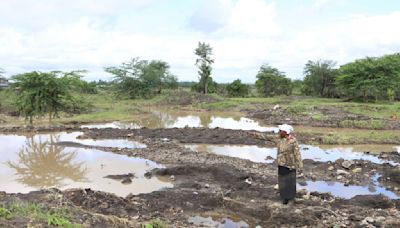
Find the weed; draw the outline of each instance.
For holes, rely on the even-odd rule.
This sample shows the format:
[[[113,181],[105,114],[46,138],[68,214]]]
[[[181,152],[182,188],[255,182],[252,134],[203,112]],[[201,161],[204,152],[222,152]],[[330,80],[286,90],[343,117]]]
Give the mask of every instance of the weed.
[[[142,227],[143,228],[165,228],[167,227],[165,223],[162,220],[158,219],[154,219],[156,220],[152,220],[147,223],[143,224]]]

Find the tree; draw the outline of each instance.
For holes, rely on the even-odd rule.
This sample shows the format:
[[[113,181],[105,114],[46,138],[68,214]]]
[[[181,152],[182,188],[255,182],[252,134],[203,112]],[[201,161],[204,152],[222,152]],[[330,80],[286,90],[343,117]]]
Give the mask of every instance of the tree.
[[[257,78],[256,82],[256,86],[258,93],[264,96],[286,95],[290,95],[292,92],[292,85],[290,79],[286,78],[285,74],[277,69],[272,67],[265,63],[260,69],[256,77]]]
[[[242,83],[240,79],[238,79],[227,85],[226,89],[228,93],[229,96],[234,97],[245,97],[248,95],[249,91],[249,86],[245,84]]]
[[[198,57],[196,60],[196,64],[195,64],[199,69],[198,74],[199,72],[199,87],[203,89],[203,93],[206,94],[208,93],[208,87],[210,83],[212,83],[211,73],[212,69],[211,64],[215,63],[214,62],[214,61],[211,57],[212,53],[212,49],[210,45],[205,43],[206,42],[199,42],[197,47],[194,52]]]
[[[12,86],[17,92],[17,106],[19,110],[29,121],[32,125],[33,117],[42,115],[47,113],[49,117],[49,122],[54,117],[58,115],[58,112],[66,108],[68,102],[73,102],[73,98],[71,94],[71,88],[74,82],[80,78],[79,71],[74,71],[65,73],[60,71],[44,72],[32,71],[34,72],[25,73],[13,76],[12,78],[14,82]]]
[[[55,144],[59,141],[59,136],[50,135],[50,138],[43,140],[32,137],[27,137],[24,147],[19,150],[17,161],[8,161],[7,163],[9,167],[15,169],[18,181],[28,186],[38,188],[62,187],[67,179],[68,180],[76,182],[85,182],[89,180],[86,178],[87,170],[83,162],[77,161],[77,152],[67,152],[64,147]]]
[[[114,75],[114,82],[117,94],[131,98],[148,98],[161,93],[163,88],[177,88],[177,78],[169,72],[170,66],[166,62],[159,60],[151,60],[153,61],[141,60],[138,58],[134,58],[129,62],[125,62],[116,67],[106,67],[105,71]]]
[[[347,64],[340,67],[340,76],[337,78],[336,83],[343,92],[346,97],[353,99],[361,99],[365,101],[372,99],[376,100],[383,99],[391,100],[400,96],[400,53],[394,53],[396,54],[387,55],[380,57],[367,57]]]
[[[304,69],[304,73],[305,77],[304,80],[304,84],[302,92],[307,95],[313,95],[323,97],[333,97],[337,95],[336,87],[335,84],[335,80],[337,76],[337,70],[333,68],[337,64],[330,60],[319,60],[317,61],[308,61]]]

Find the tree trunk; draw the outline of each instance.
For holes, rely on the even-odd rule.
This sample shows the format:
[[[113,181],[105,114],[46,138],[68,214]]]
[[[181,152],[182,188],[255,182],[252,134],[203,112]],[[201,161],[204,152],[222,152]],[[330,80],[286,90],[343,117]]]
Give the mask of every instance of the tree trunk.
[[[204,89],[204,94],[208,94],[208,82],[206,79]]]

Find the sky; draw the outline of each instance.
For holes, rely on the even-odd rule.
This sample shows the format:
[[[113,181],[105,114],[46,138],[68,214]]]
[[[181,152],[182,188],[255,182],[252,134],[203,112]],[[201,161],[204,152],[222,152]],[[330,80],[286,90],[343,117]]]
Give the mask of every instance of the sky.
[[[0,67],[6,71],[6,76],[36,70],[42,71],[59,70],[88,70],[85,80],[108,80],[113,77],[102,69],[109,66],[116,66],[135,57],[151,60],[162,60],[168,62],[171,67],[170,71],[177,76],[180,81],[194,81],[198,80],[194,51],[199,41],[208,43],[212,46],[214,61],[212,76],[218,82],[230,82],[238,78],[247,83],[254,83],[256,75],[261,65],[268,64],[284,72],[290,79],[303,79],[303,67],[308,60],[328,59],[336,61],[338,66],[368,56],[379,56],[400,51],[400,1],[396,0],[78,0],[0,0]]]

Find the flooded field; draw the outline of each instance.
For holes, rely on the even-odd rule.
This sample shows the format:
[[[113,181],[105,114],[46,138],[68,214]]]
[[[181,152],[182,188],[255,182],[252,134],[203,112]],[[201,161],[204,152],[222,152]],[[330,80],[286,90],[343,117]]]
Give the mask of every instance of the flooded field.
[[[178,111],[167,109],[149,109],[147,113],[135,117],[138,120],[129,123],[119,122],[96,124],[82,125],[81,128],[106,128],[129,129],[137,129],[145,127],[153,129],[158,128],[174,128],[195,127],[218,128],[241,130],[255,130],[264,132],[269,131],[277,131],[276,127],[265,126],[254,120],[244,117],[239,113],[225,112],[200,112]]]
[[[273,147],[264,147],[249,145],[222,145],[200,144],[190,144],[184,146],[194,151],[200,151],[235,157],[243,159],[247,159],[254,162],[271,163],[276,159],[277,148]],[[322,146],[300,145],[301,154],[303,159],[311,159],[311,160],[327,162],[328,161],[333,162],[341,158],[348,160],[352,160],[361,159],[381,164],[389,161],[383,160],[373,155],[364,153],[361,146],[336,146],[332,145],[326,146]],[[372,148],[377,151],[398,151],[398,146],[382,145],[368,145],[369,151]],[[394,165],[398,163],[389,162]]]
[[[79,140],[75,138],[82,133],[70,133],[44,134],[31,136],[9,135],[0,135],[0,144],[2,147],[2,152],[0,162],[0,191],[5,191],[10,193],[17,192],[25,193],[38,189],[55,187],[60,189],[77,188],[88,188],[113,193],[120,196],[124,196],[131,194],[147,193],[167,187],[173,187],[169,181],[155,177],[151,179],[144,178],[144,173],[152,169],[164,167],[149,160],[138,158],[134,158],[93,149],[73,148],[67,148],[56,144],[64,141],[81,143],[87,145],[110,147],[135,148],[144,148],[145,145],[137,142],[126,140]],[[126,185],[120,181],[103,177],[110,175],[128,174],[129,173],[135,174]]]

